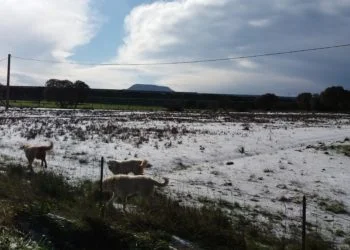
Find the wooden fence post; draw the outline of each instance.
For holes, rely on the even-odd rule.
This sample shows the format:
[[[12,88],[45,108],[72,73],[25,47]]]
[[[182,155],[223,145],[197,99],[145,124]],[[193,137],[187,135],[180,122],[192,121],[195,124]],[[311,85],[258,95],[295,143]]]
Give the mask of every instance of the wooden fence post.
[[[8,54],[8,59],[7,76],[7,80],[6,97],[6,110],[8,110],[9,106],[10,89],[10,77],[11,61],[11,54]]]
[[[302,213],[303,211],[302,218],[302,250],[305,250],[306,248],[306,198],[304,194],[303,199],[303,209]]]

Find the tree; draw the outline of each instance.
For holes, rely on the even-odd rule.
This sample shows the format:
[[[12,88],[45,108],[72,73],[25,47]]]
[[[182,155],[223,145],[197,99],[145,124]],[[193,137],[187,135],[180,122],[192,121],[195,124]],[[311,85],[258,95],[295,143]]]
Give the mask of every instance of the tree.
[[[5,106],[6,105],[4,101],[5,97],[5,89],[4,84],[3,86],[0,82],[0,106],[3,105]]]
[[[333,86],[326,89],[321,93],[320,98],[321,104],[328,110],[333,111],[337,111],[346,110],[348,106],[348,98],[347,100],[348,95],[347,91],[341,86]]]
[[[267,93],[257,98],[256,102],[257,106],[258,109],[269,110],[270,110],[276,107],[277,102],[278,104],[279,99],[275,94]]]
[[[303,110],[308,110],[308,112],[311,108],[312,93],[311,95],[311,93],[302,93],[297,96],[297,103],[299,108]]]
[[[231,98],[229,96],[223,95],[221,97],[220,95],[219,102],[219,107],[223,109],[224,110],[226,110],[231,109],[233,105],[232,104]]]
[[[51,79],[46,82],[45,86],[44,95],[47,100],[54,101],[56,102],[56,104],[63,108],[67,106],[70,102],[72,98],[72,92],[73,84],[70,80],[65,80]]]
[[[312,97],[311,102],[310,100],[311,110],[314,110],[319,111],[324,110],[324,108],[321,103],[320,99],[320,95],[318,94],[313,94]]]
[[[78,104],[84,102],[88,95],[90,89],[88,85],[82,81],[79,80],[74,83],[68,80],[51,79],[46,82],[44,94],[46,99],[54,101],[62,108],[72,105],[76,108]]]
[[[76,108],[79,103],[81,103],[85,102],[89,94],[90,88],[85,82],[78,80],[73,84],[74,90],[74,107]]]
[[[0,82],[0,99],[4,97],[5,89],[5,88]]]

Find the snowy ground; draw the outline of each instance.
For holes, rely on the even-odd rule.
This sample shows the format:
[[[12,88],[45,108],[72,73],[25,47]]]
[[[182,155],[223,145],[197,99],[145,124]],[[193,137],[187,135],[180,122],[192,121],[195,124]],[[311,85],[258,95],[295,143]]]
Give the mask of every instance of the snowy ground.
[[[6,112],[0,110],[0,161],[26,164],[24,153],[18,148],[25,143],[44,143],[50,141],[54,141],[54,148],[47,158],[49,169],[62,173],[72,180],[83,178],[98,180],[100,171],[100,158],[120,160],[134,158],[148,159],[154,166],[150,169],[145,169],[146,174],[152,175],[159,179],[163,176],[170,177],[170,184],[165,192],[184,203],[196,204],[215,200],[227,208],[240,205],[243,213],[248,213],[245,208],[249,207],[249,213],[256,210],[270,218],[267,214],[277,215],[277,223],[287,226],[284,233],[291,233],[293,223],[299,225],[302,195],[306,195],[308,206],[308,217],[309,222],[333,236],[336,230],[350,234],[350,157],[328,148],[332,145],[344,145],[350,143],[345,138],[350,138],[350,115],[342,114],[335,115],[329,114],[241,113],[182,113],[54,110],[41,109],[19,109]],[[325,210],[325,203],[341,202],[347,212],[335,215]],[[38,162],[34,171],[41,171]],[[111,174],[108,170],[104,170],[106,176]]]

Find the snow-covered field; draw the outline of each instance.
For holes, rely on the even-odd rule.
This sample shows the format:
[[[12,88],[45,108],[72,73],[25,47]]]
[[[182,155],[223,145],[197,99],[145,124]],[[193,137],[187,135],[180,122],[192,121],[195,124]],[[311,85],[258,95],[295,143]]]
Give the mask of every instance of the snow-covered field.
[[[350,130],[350,115],[342,114],[252,113],[215,113],[209,112],[193,113],[96,111],[57,110],[38,109],[14,109],[7,112],[0,111],[0,161],[20,163],[25,167],[27,163],[23,152],[18,148],[25,143],[44,143],[50,141],[54,141],[54,148],[47,158],[49,169],[64,174],[71,180],[86,178],[99,180],[101,156],[106,160],[114,159],[119,160],[134,158],[148,159],[154,167],[145,170],[146,174],[152,175],[159,180],[163,176],[170,178],[170,185],[166,190],[167,194],[185,203],[196,204],[213,200],[225,207],[238,206],[243,207],[242,214],[257,210],[266,214],[278,215],[281,228],[286,224],[288,232],[294,222],[300,226],[301,201],[304,193],[307,199],[307,210],[309,222],[326,231],[350,233],[350,157],[328,146],[349,144]],[[346,212],[334,216],[324,207],[337,202],[345,208]],[[41,171],[38,161],[34,171]],[[112,174],[105,168],[105,176]]]

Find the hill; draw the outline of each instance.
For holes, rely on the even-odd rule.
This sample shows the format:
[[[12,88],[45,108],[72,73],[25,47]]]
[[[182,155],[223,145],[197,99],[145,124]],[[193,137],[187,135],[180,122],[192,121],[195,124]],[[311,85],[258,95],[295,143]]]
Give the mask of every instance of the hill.
[[[155,85],[147,84],[135,84],[126,90],[133,91],[142,91],[159,92],[174,92],[173,90],[168,87],[164,86]]]

